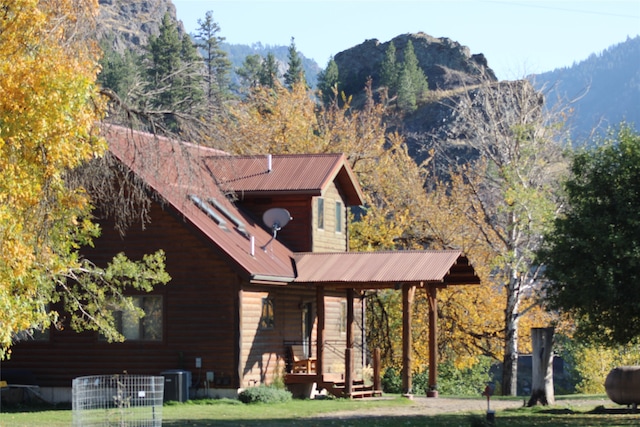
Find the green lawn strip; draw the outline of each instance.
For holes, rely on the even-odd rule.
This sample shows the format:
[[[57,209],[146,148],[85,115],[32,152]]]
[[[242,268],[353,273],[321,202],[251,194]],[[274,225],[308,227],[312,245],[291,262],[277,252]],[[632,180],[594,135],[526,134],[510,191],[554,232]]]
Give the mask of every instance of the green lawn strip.
[[[341,399],[313,400],[294,400],[290,402],[277,404],[252,404],[246,405],[234,400],[203,400],[180,403],[169,403],[163,406],[163,426],[175,427],[180,426],[200,427],[209,426],[261,426],[268,427],[283,426],[287,427],[342,426],[362,427],[421,426],[427,425],[431,427],[450,426],[472,427],[485,425],[485,412],[445,414],[429,416],[400,415],[379,417],[369,416],[355,418],[348,416],[348,411],[370,408],[411,406],[415,401],[397,397],[386,399],[345,400]],[[497,410],[495,416],[495,426],[523,427],[533,426],[550,427],[557,426],[580,427],[584,426],[605,427],[637,426],[640,421],[640,415],[630,413],[625,408],[613,405],[609,402],[604,406],[584,405],[584,400],[593,396],[572,396],[559,398],[554,406]],[[0,427],[42,426],[59,427],[72,425],[72,410],[60,410],[36,410],[29,412],[4,412],[0,414]],[[321,418],[323,413],[328,415],[337,412],[345,414],[342,418]],[[522,400],[522,398],[510,398],[504,400]],[[495,399],[502,400],[502,396]]]

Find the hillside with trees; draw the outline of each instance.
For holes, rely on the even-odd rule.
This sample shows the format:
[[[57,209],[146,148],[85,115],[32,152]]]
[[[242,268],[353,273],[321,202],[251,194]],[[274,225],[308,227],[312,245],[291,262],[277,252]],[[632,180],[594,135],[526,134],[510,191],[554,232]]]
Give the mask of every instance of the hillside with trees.
[[[616,127],[618,123],[623,122],[640,125],[640,41],[640,35],[616,45],[610,47],[599,53],[594,53],[585,60],[567,67],[527,77],[533,82],[534,86],[545,93],[548,108],[552,109],[563,104],[571,104],[572,111],[567,123],[575,146],[590,144],[594,136],[601,137],[606,136],[610,127]]]

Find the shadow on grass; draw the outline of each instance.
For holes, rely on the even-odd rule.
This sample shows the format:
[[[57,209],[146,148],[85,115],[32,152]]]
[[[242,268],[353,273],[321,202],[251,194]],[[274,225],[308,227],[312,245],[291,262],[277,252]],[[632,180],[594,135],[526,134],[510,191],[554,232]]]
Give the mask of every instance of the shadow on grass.
[[[24,404],[6,403],[4,401],[0,407],[0,413],[29,413],[36,412],[59,411],[70,411],[72,408],[70,403],[51,404],[49,403],[28,403]]]

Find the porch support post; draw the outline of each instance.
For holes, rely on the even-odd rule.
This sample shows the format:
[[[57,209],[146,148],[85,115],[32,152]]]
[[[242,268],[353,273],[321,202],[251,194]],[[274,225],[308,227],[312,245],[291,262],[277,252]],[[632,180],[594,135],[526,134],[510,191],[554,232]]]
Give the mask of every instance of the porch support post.
[[[316,309],[317,313],[316,350],[317,353],[316,358],[316,373],[318,377],[318,381],[321,382],[323,375],[323,366],[324,344],[325,322],[325,312],[324,289],[323,285],[316,285]]]
[[[403,364],[402,379],[402,391],[404,395],[409,396],[413,393],[412,386],[412,364],[413,360],[412,351],[411,315],[415,291],[415,286],[405,283],[402,288],[402,299],[403,318],[402,341]]]
[[[427,397],[437,397],[437,365],[438,361],[437,354],[437,287],[434,285],[429,285],[427,290],[429,307],[429,377],[428,381],[429,389],[427,393]]]
[[[352,395],[353,385],[353,357],[354,337],[353,333],[354,329],[353,327],[354,323],[354,290],[350,287],[347,291],[347,298],[346,340],[345,363],[345,392],[348,398]]]

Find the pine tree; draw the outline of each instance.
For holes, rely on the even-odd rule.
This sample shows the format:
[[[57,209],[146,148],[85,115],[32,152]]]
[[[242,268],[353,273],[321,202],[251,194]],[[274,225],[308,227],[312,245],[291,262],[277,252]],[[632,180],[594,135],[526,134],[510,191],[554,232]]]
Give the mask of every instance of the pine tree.
[[[395,95],[398,86],[399,74],[399,66],[396,60],[396,48],[392,40],[388,46],[383,60],[381,66],[380,77],[381,81],[381,85],[388,87],[389,95],[391,96]]]
[[[261,71],[262,73],[264,59],[258,54],[253,54],[245,57],[242,66],[237,69],[236,73],[240,79],[243,87],[248,88],[252,88],[257,87],[260,83]]]
[[[293,36],[291,39],[291,43],[288,49],[288,69],[284,76],[284,81],[286,86],[290,89],[297,83],[305,81],[305,75],[304,70],[302,64],[302,60],[297,51],[295,44]]]
[[[279,78],[278,67],[277,62],[274,55],[270,51],[266,58],[263,62],[259,77],[259,82],[261,86],[272,88],[276,87]]]
[[[410,80],[413,93],[417,100],[421,100],[428,89],[427,79],[423,71],[420,66],[414,50],[413,43],[409,40],[404,52],[404,59],[401,72],[406,72]]]
[[[318,81],[317,86],[318,90],[321,94],[323,102],[328,103],[333,100],[338,91],[339,79],[339,70],[337,64],[333,58],[331,58],[328,63],[326,69],[322,71],[318,74]]]
[[[151,36],[147,48],[149,61],[147,71],[150,80],[145,101],[145,109],[163,118],[150,126],[172,131],[180,130],[177,120],[179,115],[192,115],[199,116],[203,105],[201,63],[193,44],[188,36],[180,37],[178,31],[169,14],[164,15],[158,36]]]
[[[397,105],[400,110],[406,112],[412,112],[416,110],[417,106],[416,88],[414,87],[414,83],[409,70],[405,67],[403,67],[399,75],[397,91]]]
[[[206,69],[207,96],[210,103],[221,105],[222,101],[229,97],[230,91],[229,92],[231,63],[226,52],[220,47],[225,38],[217,35],[220,31],[220,27],[213,19],[212,11],[207,11],[204,20],[199,19],[198,22],[199,27],[195,36],[196,41],[196,46],[202,50]]]

